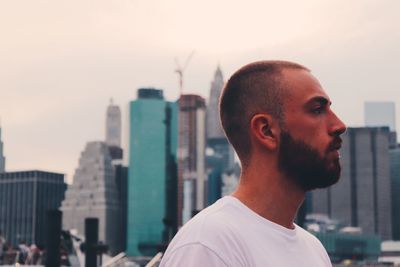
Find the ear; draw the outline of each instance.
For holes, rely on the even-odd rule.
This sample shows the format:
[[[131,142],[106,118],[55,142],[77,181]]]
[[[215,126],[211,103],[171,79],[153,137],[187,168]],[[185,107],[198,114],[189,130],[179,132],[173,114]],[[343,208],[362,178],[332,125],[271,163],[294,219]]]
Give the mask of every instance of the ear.
[[[279,140],[278,141],[279,135],[279,126],[277,122],[271,115],[267,114],[257,114],[252,117],[251,122],[251,129],[250,127],[251,134],[255,140],[257,142],[264,146],[270,150],[274,150],[277,149]]]

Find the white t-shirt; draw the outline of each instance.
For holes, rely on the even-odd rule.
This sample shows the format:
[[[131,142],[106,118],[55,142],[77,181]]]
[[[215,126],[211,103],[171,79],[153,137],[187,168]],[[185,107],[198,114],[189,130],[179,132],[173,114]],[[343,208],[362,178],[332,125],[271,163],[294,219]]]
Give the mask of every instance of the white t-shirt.
[[[295,229],[289,229],[265,219],[250,209],[233,196],[227,196],[205,209],[184,225],[171,242],[161,262],[160,267],[175,267],[179,266],[192,267],[298,267],[332,267],[331,263],[326,251],[318,239],[300,227],[295,224]]]

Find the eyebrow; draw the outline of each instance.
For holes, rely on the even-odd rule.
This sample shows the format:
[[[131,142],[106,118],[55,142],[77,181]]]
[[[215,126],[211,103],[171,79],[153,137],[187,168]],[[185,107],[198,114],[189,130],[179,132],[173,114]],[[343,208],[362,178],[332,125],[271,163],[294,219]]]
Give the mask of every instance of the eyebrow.
[[[318,103],[323,106],[325,106],[329,104],[330,106],[331,104],[331,102],[325,97],[321,96],[317,96],[315,97],[314,97],[307,101],[306,104],[307,106],[314,103]]]

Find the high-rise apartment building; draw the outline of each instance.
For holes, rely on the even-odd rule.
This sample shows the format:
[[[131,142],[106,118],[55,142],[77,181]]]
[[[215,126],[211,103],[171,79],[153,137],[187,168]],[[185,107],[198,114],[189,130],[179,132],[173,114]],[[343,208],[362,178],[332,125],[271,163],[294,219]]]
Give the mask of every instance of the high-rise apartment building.
[[[205,135],[205,115],[206,111],[205,106],[205,100],[201,96],[195,95],[182,95],[179,100],[180,113],[182,125],[179,130],[179,137],[181,140],[179,143],[179,152],[178,156],[182,165],[183,189],[183,207],[182,222],[185,223],[195,214],[204,208],[207,202],[205,198],[206,194],[205,186],[206,182],[205,157],[206,138]]]
[[[58,210],[64,197],[66,187],[63,174],[33,170],[28,171],[6,172],[0,174],[0,228],[7,241],[16,246],[19,242],[24,241],[28,244],[34,244],[44,246],[47,232],[47,211],[52,210]]]
[[[69,186],[64,200],[61,209],[63,213],[63,229],[77,229],[80,234],[84,236],[84,225],[85,219],[90,217],[99,219],[99,241],[102,241],[109,246],[109,253],[112,255],[122,251],[122,238],[120,228],[121,222],[119,221],[121,212],[117,185],[115,177],[115,171],[109,149],[105,142],[96,141],[98,142],[88,142],[84,150],[81,154],[78,167],[75,172],[73,184]]]
[[[313,213],[324,213],[346,225],[361,227],[364,233],[371,234],[379,234],[384,241],[392,238],[392,224],[391,187],[389,147],[389,137],[390,133],[388,127],[368,127],[366,128],[348,128],[347,132],[343,135],[343,145],[341,151],[342,173],[341,177],[338,183],[326,189],[322,189],[313,191],[312,202],[312,209]]]
[[[151,88],[143,88],[138,90],[138,98],[130,103],[130,146],[129,153],[128,198],[127,251],[128,256],[152,256],[164,247],[176,232],[177,228],[177,165],[176,161],[178,142],[178,106],[176,102],[168,102],[164,100],[163,91]]]
[[[221,158],[222,162],[222,169],[225,170],[233,168],[234,162],[234,151],[233,149],[227,140],[224,133],[220,122],[219,107],[219,99],[222,89],[224,85],[223,75],[221,70],[218,65],[216,72],[215,72],[213,81],[211,83],[211,87],[208,105],[207,104],[206,123],[206,129],[207,147],[212,149],[215,157]]]
[[[368,127],[379,127],[386,126],[390,128],[390,131],[396,131],[395,116],[395,102],[365,102],[364,107],[364,113],[365,125]]]
[[[0,125],[0,173],[3,172],[5,172],[5,160],[6,160],[4,156],[3,150],[2,133],[2,129]]]

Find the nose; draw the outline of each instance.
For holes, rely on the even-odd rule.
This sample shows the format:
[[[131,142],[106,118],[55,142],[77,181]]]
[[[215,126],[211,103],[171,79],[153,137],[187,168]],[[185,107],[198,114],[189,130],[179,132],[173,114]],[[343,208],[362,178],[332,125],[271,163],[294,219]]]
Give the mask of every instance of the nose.
[[[343,134],[346,130],[347,129],[346,125],[342,122],[334,112],[332,112],[332,121],[330,129],[330,135],[335,136],[339,136]]]

